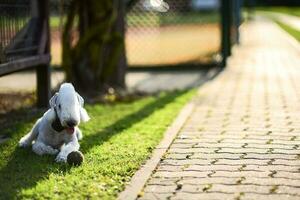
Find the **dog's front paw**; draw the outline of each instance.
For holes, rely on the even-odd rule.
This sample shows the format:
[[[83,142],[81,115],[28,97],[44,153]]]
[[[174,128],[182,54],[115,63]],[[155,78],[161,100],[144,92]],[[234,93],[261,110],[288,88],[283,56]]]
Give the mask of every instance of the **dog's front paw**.
[[[59,163],[63,162],[66,162],[67,161],[67,157],[61,154],[61,153],[59,154],[58,154],[55,160],[57,162],[61,162]]]
[[[26,137],[25,139],[24,137],[20,139],[19,143],[19,147],[25,148],[26,147],[30,146],[31,145],[31,141],[28,141]]]

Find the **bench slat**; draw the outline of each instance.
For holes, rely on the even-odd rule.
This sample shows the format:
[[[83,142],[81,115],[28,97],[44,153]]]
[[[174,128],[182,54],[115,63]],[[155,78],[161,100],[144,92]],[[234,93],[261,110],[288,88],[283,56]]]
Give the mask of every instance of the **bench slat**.
[[[17,60],[12,62],[1,64],[0,65],[0,76],[2,76],[8,74],[25,69],[35,67],[41,65],[49,64],[50,62],[51,57],[49,54],[45,54],[43,55],[39,55]]]

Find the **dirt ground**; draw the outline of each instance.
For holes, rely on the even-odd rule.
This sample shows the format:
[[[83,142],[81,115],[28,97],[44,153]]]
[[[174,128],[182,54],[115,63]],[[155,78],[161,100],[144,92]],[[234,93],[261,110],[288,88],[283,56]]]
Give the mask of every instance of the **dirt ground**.
[[[7,113],[11,112],[11,111],[30,106],[32,106],[36,100],[36,98],[34,92],[16,92],[12,91],[14,92],[0,92],[0,123],[1,121],[1,115]]]
[[[149,29],[145,28],[131,28],[127,30],[126,41],[126,49],[128,61],[130,65],[146,65],[171,64],[182,63],[190,61],[201,61],[205,62],[211,59],[211,55],[219,51],[220,45],[220,30],[218,24],[206,24],[202,25],[181,25],[164,27],[150,28]],[[61,60],[61,54],[60,31],[52,31],[52,43],[51,47],[52,55],[52,64],[60,64]]]
[[[51,30],[51,48],[52,64],[59,65],[61,62],[61,55],[62,51],[61,42],[61,31],[57,30]]]
[[[206,61],[211,58],[211,54],[218,52],[220,45],[220,33],[218,25],[181,25],[177,26],[158,28],[149,30],[145,29],[132,29],[127,32],[126,43],[127,57],[130,64],[137,65],[149,65],[182,63],[190,61]]]

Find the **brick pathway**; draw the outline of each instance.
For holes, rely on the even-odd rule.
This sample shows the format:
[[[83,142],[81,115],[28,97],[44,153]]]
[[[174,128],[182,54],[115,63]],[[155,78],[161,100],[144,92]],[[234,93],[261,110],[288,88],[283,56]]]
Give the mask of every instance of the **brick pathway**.
[[[203,199],[300,199],[300,61],[300,51],[293,47],[288,36],[273,23],[265,21],[248,23],[242,29],[243,40],[241,46],[237,48],[225,71],[218,77],[199,90],[199,94],[194,103],[195,108],[148,181],[139,199],[182,199],[186,200]]]

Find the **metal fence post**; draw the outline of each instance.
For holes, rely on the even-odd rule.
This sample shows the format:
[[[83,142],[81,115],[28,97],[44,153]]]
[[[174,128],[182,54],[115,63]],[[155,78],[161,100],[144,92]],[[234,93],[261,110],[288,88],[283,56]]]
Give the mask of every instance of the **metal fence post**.
[[[227,58],[231,55],[232,37],[232,28],[233,22],[232,24],[233,19],[232,10],[233,5],[232,4],[232,0],[221,0],[221,42],[222,62],[222,66],[225,67],[227,60]]]
[[[239,44],[240,42],[240,38],[239,27],[241,23],[241,14],[242,0],[234,0],[233,11],[234,12],[233,16],[235,36],[235,43]]]
[[[50,98],[50,69],[49,65],[42,65],[37,67],[37,106],[41,108],[45,108],[48,107],[48,102]]]
[[[45,64],[47,65],[41,65],[36,67],[37,81],[37,106],[40,107],[48,107],[48,102],[51,96],[50,89],[51,91],[51,79],[50,68],[50,64]],[[41,28],[38,30],[40,31],[39,35],[41,35],[41,39],[40,39],[43,43],[43,39],[44,41],[45,46],[40,50],[42,50],[41,54],[50,54],[50,47],[49,14],[49,0],[45,0],[41,1],[37,1],[38,16]]]

